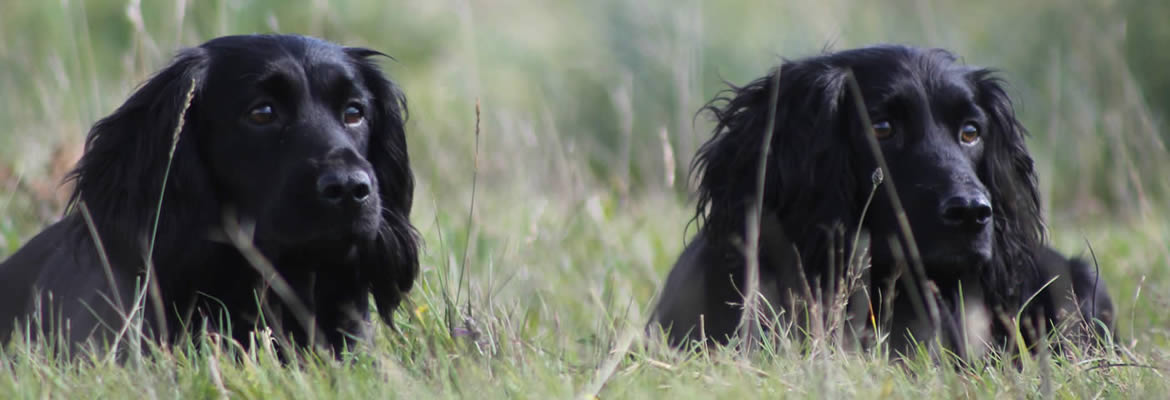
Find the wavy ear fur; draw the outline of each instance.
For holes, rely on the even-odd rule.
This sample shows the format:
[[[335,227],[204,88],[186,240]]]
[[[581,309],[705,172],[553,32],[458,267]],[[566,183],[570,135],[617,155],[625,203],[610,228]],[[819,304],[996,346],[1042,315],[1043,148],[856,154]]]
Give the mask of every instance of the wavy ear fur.
[[[858,213],[854,204],[855,190],[854,180],[849,155],[851,148],[847,123],[842,116],[846,71],[817,58],[794,62],[786,62],[777,70],[742,87],[732,87],[711,101],[704,109],[714,115],[716,126],[714,136],[702,146],[692,164],[692,176],[698,175],[699,188],[696,218],[704,223],[703,230],[722,245],[728,244],[726,238],[743,237],[747,213],[756,197],[761,151],[769,114],[775,114],[771,151],[766,168],[763,212],[778,215],[787,236],[799,243],[806,270],[817,271],[818,259],[825,256],[826,229]],[[770,109],[770,95],[779,89],[776,107]],[[775,84],[776,74],[780,75],[778,89]],[[825,179],[833,179],[834,184],[825,184]]]
[[[1024,143],[1028,132],[1016,118],[1011,100],[1004,89],[1002,80],[986,69],[972,71],[971,77],[978,92],[978,103],[990,116],[991,129],[986,138],[987,142],[984,159],[979,171],[991,195],[993,204],[995,252],[992,266],[984,273],[985,287],[1005,291],[1001,293],[994,293],[989,300],[1006,312],[1015,312],[1043,283],[1032,251],[1045,241],[1044,226],[1041,216],[1037,181],[1032,160]],[[1030,285],[1020,285],[1028,281]]]
[[[163,217],[167,226],[195,228],[174,219],[195,217],[166,211],[180,208],[175,202],[200,203],[195,209],[205,209],[216,202],[205,200],[213,197],[192,138],[182,137],[197,132],[190,117],[197,107],[209,60],[202,48],[190,48],[179,53],[169,66],[159,72],[137,90],[111,115],[97,122],[88,135],[85,153],[67,179],[75,180],[76,184],[69,207],[75,211],[78,204],[84,202],[93,216],[95,224],[105,240],[121,250],[141,252],[145,249],[135,248],[134,240],[146,240],[154,221],[167,165],[175,140],[179,139],[171,168]],[[185,108],[188,117],[182,132],[176,138],[175,129]],[[190,107],[185,102],[193,84],[194,95]]]
[[[407,113],[406,101],[402,92],[382,74],[381,69],[369,58],[385,55],[376,51],[362,48],[346,48],[347,52],[361,71],[362,78],[374,95],[376,114],[373,118],[368,158],[374,168],[383,205],[382,215],[383,223],[374,245],[365,255],[366,259],[362,266],[362,273],[369,284],[383,321],[390,325],[392,319],[390,313],[395,309],[412,286],[419,270],[418,260],[419,242],[416,231],[409,222],[409,216],[412,205],[414,180],[409,164],[404,129]]]

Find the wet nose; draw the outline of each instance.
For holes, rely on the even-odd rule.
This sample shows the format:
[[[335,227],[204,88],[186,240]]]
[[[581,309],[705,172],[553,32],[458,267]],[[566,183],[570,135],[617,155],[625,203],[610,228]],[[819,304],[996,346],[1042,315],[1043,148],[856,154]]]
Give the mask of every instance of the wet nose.
[[[360,170],[337,170],[324,172],[317,180],[317,194],[320,200],[333,206],[354,205],[361,204],[369,198],[371,193],[371,180],[369,174]]]
[[[990,203],[986,196],[982,195],[965,195],[951,197],[942,202],[940,209],[940,215],[941,219],[946,225],[968,229],[982,229],[990,223],[992,218],[992,208]]]

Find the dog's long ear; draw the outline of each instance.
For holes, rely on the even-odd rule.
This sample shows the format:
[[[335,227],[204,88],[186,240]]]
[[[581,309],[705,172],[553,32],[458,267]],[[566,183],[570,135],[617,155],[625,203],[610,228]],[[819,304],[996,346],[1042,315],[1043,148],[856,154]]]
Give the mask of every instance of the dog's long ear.
[[[409,220],[414,188],[414,179],[410,168],[404,129],[407,113],[405,95],[385,76],[370,57],[385,55],[376,51],[359,48],[347,48],[346,52],[360,69],[362,79],[375,96],[368,159],[374,167],[381,199],[383,223],[374,247],[370,249],[362,266],[362,274],[368,282],[383,321],[389,324],[392,320],[392,313],[412,286],[419,272],[418,256],[419,238]]]
[[[1019,283],[1040,280],[1031,251],[1045,240],[1036,176],[1032,159],[1026,147],[1026,130],[1016,118],[1011,99],[1006,92],[1002,81],[991,70],[980,69],[972,72],[971,76],[977,91],[977,103],[989,114],[990,126],[984,138],[986,142],[983,162],[979,169],[992,198],[995,232],[995,265],[986,278],[1001,282],[989,282],[993,287],[1008,288],[1022,287]],[[1029,292],[1004,294],[1012,301],[1024,301],[1018,296],[1031,296]],[[1024,288],[1025,291],[1039,288]]]
[[[85,153],[67,179],[74,180],[76,184],[70,203],[72,210],[82,200],[88,207],[99,230],[112,240],[141,240],[153,222],[162,188],[164,175],[173,148],[175,152],[168,188],[195,184],[185,175],[202,174],[202,169],[191,165],[198,162],[194,144],[183,145],[184,138],[175,149],[175,140],[190,134],[193,129],[190,123],[185,123],[180,134],[176,136],[176,128],[182,117],[191,115],[198,103],[207,68],[208,56],[202,48],[192,48],[181,51],[169,66],[159,72],[141,86],[115,112],[96,123],[87,137]],[[200,197],[202,188],[187,188]],[[168,196],[172,201],[182,196]],[[193,94],[188,105],[188,93]]]
[[[696,218],[704,222],[704,229],[716,232],[725,237],[742,236],[747,213],[756,198],[763,143],[769,118],[774,118],[770,155],[767,162],[764,191],[764,211],[778,214],[785,226],[808,228],[810,232],[788,232],[791,237],[823,237],[823,225],[852,213],[853,181],[848,154],[850,147],[841,108],[847,73],[815,58],[796,62],[787,62],[767,75],[742,87],[732,87],[715,98],[703,109],[712,113],[717,121],[714,135],[700,149],[692,164],[692,176],[698,175],[698,202]],[[777,97],[775,108],[771,106],[774,92]]]

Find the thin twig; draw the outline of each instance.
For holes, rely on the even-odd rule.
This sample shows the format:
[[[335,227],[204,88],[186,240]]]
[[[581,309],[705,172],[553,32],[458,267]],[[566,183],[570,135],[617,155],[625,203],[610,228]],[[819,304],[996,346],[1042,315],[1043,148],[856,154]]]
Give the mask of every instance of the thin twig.
[[[317,337],[325,338],[324,334],[316,323],[311,311],[307,306],[297,295],[294,290],[280,274],[275,267],[253,244],[253,226],[246,227],[241,225],[237,218],[229,213],[225,213],[223,229],[231,242],[246,260],[261,276],[265,284],[270,285],[273,292],[287,305],[291,308],[294,316],[305,330],[309,337],[305,345],[315,346]]]
[[[1101,369],[1116,368],[1140,368],[1153,370],[1157,372],[1165,372],[1170,371],[1170,369],[1168,369],[1152,365],[1133,363],[1107,363],[1090,367],[1083,370],[1085,372]],[[1071,381],[1073,376],[1068,379]]]
[[[773,77],[773,89],[770,94],[769,101],[769,110],[761,144],[760,161],[758,166],[755,198],[747,222],[746,242],[744,250],[746,273],[743,311],[739,327],[740,335],[745,343],[744,350],[749,351],[755,344],[755,334],[759,327],[756,309],[757,297],[759,290],[759,241],[761,221],[763,212],[767,165],[770,154],[781,80],[781,69],[777,68]]]
[[[183,106],[177,116],[176,124],[172,134],[172,141],[163,175],[158,201],[156,207],[146,258],[147,275],[144,283],[151,296],[158,323],[160,338],[165,338],[169,336],[161,294],[156,277],[153,255],[156,246],[157,234],[162,212],[162,208],[170,173],[173,163],[175,153],[185,124],[186,113],[191,106],[197,85],[197,80],[192,78],[183,102]]]
[[[1097,298],[1097,294],[1100,277],[1100,267],[1094,250],[1091,244],[1087,238],[1085,238],[1085,243],[1088,248],[1093,261],[1095,270],[1093,286],[1093,292],[1084,295],[1091,296],[1091,311],[1093,315],[1093,319],[1096,319],[1097,313],[1097,306],[1096,302]],[[1075,294],[1079,296],[1081,294]]]
[[[871,153],[883,173],[887,195],[895,212],[896,219],[904,239],[904,244],[908,250],[912,268],[910,288],[916,293],[911,293],[911,302],[919,315],[926,315],[935,332],[939,332],[940,324],[937,305],[932,296],[928,296],[925,288],[926,276],[919,249],[912,233],[906,212],[897,193],[894,180],[876,137],[860,87],[853,73],[851,69],[847,73],[848,85],[862,124],[866,131],[864,137]],[[926,303],[924,308],[922,301]]]
[[[467,225],[467,232],[459,279],[457,283],[457,290],[455,302],[458,305],[465,282],[467,285],[468,297],[466,305],[466,311],[470,318],[470,299],[471,297],[468,276],[469,250],[472,245],[472,233],[474,229],[474,220],[476,196],[478,177],[478,164],[480,129],[480,102],[477,97],[475,107],[474,154],[473,158],[472,181],[471,196],[468,214]]]
[[[441,294],[444,305],[444,320],[450,333],[454,332],[454,319],[451,314],[453,309],[457,309],[457,303],[453,303],[450,297],[450,293],[448,281],[451,268],[451,261],[446,249],[442,226],[440,224],[438,212],[433,215],[433,222],[436,227],[437,236],[439,241],[439,252],[442,256],[444,273],[438,275],[438,279],[441,291]],[[438,210],[437,202],[433,200],[435,197],[432,191],[432,209]]]
[[[78,209],[85,222],[92,239],[102,267],[114,298],[114,302],[120,312],[124,312],[125,310],[116,280],[113,274],[112,267],[102,241],[99,235],[91,214],[87,205],[82,199],[78,203]]]

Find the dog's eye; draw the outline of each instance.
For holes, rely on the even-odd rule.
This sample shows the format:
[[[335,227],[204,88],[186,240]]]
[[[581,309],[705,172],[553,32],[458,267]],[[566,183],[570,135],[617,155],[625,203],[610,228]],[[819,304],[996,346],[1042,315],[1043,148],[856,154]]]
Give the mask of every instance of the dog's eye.
[[[873,123],[872,128],[877,139],[885,139],[892,136],[893,132],[892,124],[888,121],[883,120]]]
[[[345,124],[348,125],[356,125],[360,123],[364,120],[364,115],[360,107],[356,105],[349,105],[344,109],[342,117]]]
[[[962,143],[967,144],[973,144],[977,142],[980,138],[980,131],[978,126],[972,123],[965,123],[961,128],[959,134],[959,138]]]
[[[262,104],[250,110],[248,116],[249,120],[256,124],[260,124],[261,125],[271,123],[276,119],[276,115],[272,106],[268,104]]]

